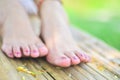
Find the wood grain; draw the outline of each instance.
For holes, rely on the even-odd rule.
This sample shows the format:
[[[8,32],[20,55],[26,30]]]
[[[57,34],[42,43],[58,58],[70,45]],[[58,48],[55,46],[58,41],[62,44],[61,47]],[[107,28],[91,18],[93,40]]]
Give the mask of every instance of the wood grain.
[[[73,36],[78,44],[78,46],[82,49],[89,55],[92,57],[92,61],[89,63],[82,63],[76,66],[72,66],[68,68],[60,68],[52,65],[47,62],[44,58],[38,59],[29,59],[31,58],[23,59],[11,59],[5,56],[4,53],[3,54],[1,50],[0,53],[0,80],[120,80],[120,52],[117,50],[108,45],[102,41],[94,37],[83,31],[79,31],[75,29],[71,29]],[[32,76],[32,75],[22,72],[17,71],[17,67],[22,66],[23,64],[25,68],[33,72],[35,72],[36,76],[37,77]],[[0,43],[1,45],[1,41]]]

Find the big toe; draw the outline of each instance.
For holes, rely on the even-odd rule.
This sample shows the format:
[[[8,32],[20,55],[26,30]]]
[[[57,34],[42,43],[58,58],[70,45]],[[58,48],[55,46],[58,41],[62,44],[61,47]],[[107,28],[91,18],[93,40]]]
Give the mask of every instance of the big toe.
[[[61,67],[69,67],[71,65],[71,61],[68,57],[64,55],[60,56],[55,56],[57,55],[49,56],[48,54],[47,59],[47,61],[54,65]]]
[[[13,58],[14,58],[14,56],[12,50],[12,46],[8,45],[2,45],[1,50],[2,48],[2,50],[8,57]]]
[[[46,46],[44,45],[37,45],[40,55],[40,57],[46,56],[48,54],[48,50]]]

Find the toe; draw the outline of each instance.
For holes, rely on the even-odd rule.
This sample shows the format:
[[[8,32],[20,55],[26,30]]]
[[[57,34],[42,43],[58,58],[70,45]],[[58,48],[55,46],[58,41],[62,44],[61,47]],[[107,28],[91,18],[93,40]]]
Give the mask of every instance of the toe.
[[[13,52],[12,51],[12,47],[8,45],[4,45],[0,48],[2,48],[2,50],[8,57],[13,58],[14,58]]]
[[[74,52],[68,52],[64,54],[66,54],[66,56],[68,56],[71,60],[71,65],[76,65],[80,63],[80,59],[76,56]]]
[[[19,46],[14,46],[13,49],[13,53],[16,58],[21,58],[22,56],[21,51]]]
[[[87,54],[83,53],[85,54],[82,54],[81,60],[84,62],[88,62],[88,58]]]
[[[39,50],[41,54],[40,55],[41,57],[47,55],[48,53],[48,49],[45,47],[41,47]]]
[[[30,50],[29,46],[25,45],[23,46],[22,47],[22,51],[25,57],[26,55],[26,57],[30,56]]]
[[[76,51],[76,55],[79,57],[82,62],[88,62],[90,59],[85,52],[81,51]]]
[[[86,62],[86,58],[83,52],[82,54],[81,52],[80,57],[80,58],[82,62]]]
[[[35,45],[31,45],[30,48],[30,54],[32,58],[36,58],[40,56],[40,54],[37,47]]]
[[[38,44],[37,46],[40,54],[40,57],[46,56],[48,54],[48,50],[46,46]]]
[[[50,56],[48,54],[47,59],[47,61],[52,64],[60,67],[69,67],[71,65],[71,61],[67,56],[63,55],[59,55],[55,56],[56,55]]]
[[[89,57],[86,53],[85,55],[86,61],[84,62],[90,62],[91,60],[90,55]]]
[[[63,67],[69,67],[71,64],[71,60],[66,56],[61,56],[59,59],[59,61],[56,61],[57,65]]]

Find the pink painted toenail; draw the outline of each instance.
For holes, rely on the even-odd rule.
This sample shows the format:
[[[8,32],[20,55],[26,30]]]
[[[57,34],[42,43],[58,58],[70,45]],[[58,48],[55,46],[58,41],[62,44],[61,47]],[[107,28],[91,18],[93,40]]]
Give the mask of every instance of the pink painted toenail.
[[[21,52],[14,52],[16,53],[16,57],[21,57]]]
[[[83,55],[85,56],[86,59],[87,57],[87,55]]]
[[[13,57],[13,53],[9,53],[9,56]]]
[[[14,54],[11,53],[8,55],[12,56]]]
[[[33,50],[33,53],[37,53],[37,50]]]
[[[66,57],[61,57],[61,59],[66,59]]]
[[[73,59],[77,60],[78,58],[77,57],[73,57]]]
[[[81,53],[80,56],[83,56]]]
[[[20,52],[16,52],[16,54],[20,54]]]
[[[25,50],[26,53],[29,53],[29,50]]]

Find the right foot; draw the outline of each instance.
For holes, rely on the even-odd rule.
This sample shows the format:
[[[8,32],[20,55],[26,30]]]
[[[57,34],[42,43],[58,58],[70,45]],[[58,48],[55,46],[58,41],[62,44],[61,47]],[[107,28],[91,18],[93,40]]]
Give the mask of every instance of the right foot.
[[[49,49],[49,53],[46,57],[48,62],[54,65],[56,65],[62,67],[69,67],[71,65],[76,65],[80,63],[81,62],[88,62],[90,61],[90,57],[86,54],[80,49],[79,48],[78,46],[72,37],[72,35],[71,35],[68,23],[65,21],[67,21],[62,7],[60,3],[56,0],[45,0],[42,4],[41,8],[41,12],[42,24],[43,25],[42,30],[42,37],[44,40],[48,49]]]
[[[8,0],[3,0],[5,1],[0,1],[0,7],[3,8],[3,7],[7,10],[4,10],[5,16],[3,20],[2,18],[4,24],[3,25],[2,37],[3,41],[2,46],[2,50],[8,57],[12,58],[17,57],[15,58],[20,58],[24,56],[26,57],[30,57],[34,58],[41,57],[47,55],[48,50],[47,49],[45,45],[43,43],[34,33],[30,24],[30,22],[27,15],[24,10],[21,6],[17,0],[15,0],[12,2]],[[8,7],[5,5],[9,5]],[[1,11],[0,11],[1,13],[3,12]],[[0,17],[2,17],[1,15]]]

